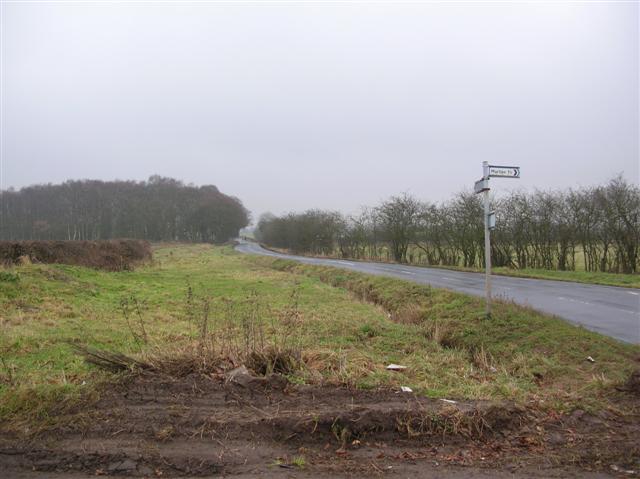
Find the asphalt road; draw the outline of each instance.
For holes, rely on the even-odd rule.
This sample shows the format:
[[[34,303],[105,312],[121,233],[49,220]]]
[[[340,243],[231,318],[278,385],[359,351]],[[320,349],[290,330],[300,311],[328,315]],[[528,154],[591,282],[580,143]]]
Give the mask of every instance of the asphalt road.
[[[546,313],[552,314],[596,332],[630,343],[640,343],[640,290],[627,288],[593,285],[560,281],[518,278],[502,276],[493,276],[493,293],[495,297],[514,301],[519,304],[529,306]],[[239,252],[263,255],[299,261],[303,263],[332,266],[370,274],[389,276],[478,296],[484,296],[484,274],[393,264],[303,257],[273,252],[265,249],[255,242],[241,241],[236,248]]]

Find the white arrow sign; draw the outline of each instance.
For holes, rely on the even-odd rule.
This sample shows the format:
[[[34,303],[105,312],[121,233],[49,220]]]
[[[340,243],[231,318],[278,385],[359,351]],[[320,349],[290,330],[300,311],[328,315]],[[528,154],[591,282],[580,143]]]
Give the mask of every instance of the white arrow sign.
[[[514,166],[495,166],[489,165],[489,177],[499,177],[516,178],[520,178],[520,167]]]

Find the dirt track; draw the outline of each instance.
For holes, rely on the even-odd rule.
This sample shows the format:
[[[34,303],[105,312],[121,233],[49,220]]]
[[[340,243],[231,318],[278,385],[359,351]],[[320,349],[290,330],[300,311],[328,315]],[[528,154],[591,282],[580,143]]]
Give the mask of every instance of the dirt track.
[[[29,478],[34,477],[67,478],[101,475],[120,477],[203,477],[223,475],[273,477],[319,477],[387,475],[391,477],[602,477],[602,473],[586,471],[590,469],[613,472],[611,460],[617,459],[622,470],[638,460],[638,421],[593,416],[579,412],[567,418],[548,418],[505,403],[473,402],[450,403],[392,391],[356,391],[332,387],[291,386],[282,377],[250,378],[240,384],[226,383],[220,378],[191,377],[177,380],[158,376],[139,376],[106,393],[93,410],[79,414],[66,426],[29,440],[5,437],[0,441],[0,469],[7,472],[3,477]],[[294,457],[304,457],[304,464],[292,465]]]

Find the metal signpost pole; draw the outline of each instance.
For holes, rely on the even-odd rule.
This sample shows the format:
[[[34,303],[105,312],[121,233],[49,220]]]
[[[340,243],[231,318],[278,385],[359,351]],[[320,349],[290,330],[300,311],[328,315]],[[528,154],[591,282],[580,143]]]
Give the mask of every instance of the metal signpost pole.
[[[491,257],[490,236],[489,221],[490,209],[489,188],[487,187],[483,190],[484,208],[484,225],[485,259],[485,288],[486,304],[485,309],[487,318],[490,318],[491,314]],[[483,161],[483,178],[487,183],[488,187],[489,174],[489,165],[487,161]]]
[[[489,189],[489,179],[493,177],[510,178],[516,179],[520,177],[520,167],[516,166],[505,166],[489,165],[487,161],[483,161],[483,177],[475,183],[474,190],[476,194],[483,193],[484,207],[484,224],[485,246],[485,284],[486,306],[486,315],[489,319],[491,315],[491,299],[492,295],[491,286],[491,256],[490,233],[495,227],[495,213],[491,211],[490,206]]]

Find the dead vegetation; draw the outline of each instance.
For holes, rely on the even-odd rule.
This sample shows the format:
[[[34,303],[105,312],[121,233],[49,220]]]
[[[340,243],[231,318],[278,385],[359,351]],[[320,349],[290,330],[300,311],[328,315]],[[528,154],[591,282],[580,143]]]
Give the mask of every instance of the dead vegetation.
[[[121,310],[130,333],[141,352],[135,357],[116,352],[98,349],[77,343],[72,344],[73,348],[91,364],[111,372],[136,371],[149,371],[179,378],[195,374],[202,375],[221,374],[243,364],[256,375],[263,376],[274,374],[290,375],[304,367],[299,328],[303,320],[298,304],[298,290],[294,287],[285,308],[265,314],[267,307],[254,291],[241,301],[224,298],[195,297],[192,286],[188,283],[184,307],[184,319],[189,322],[194,333],[192,340],[171,346],[155,344],[149,340],[145,318],[145,302],[133,296],[121,299]]]
[[[118,352],[112,352],[91,347],[79,344],[72,344],[72,346],[79,355],[83,356],[87,362],[105,370],[115,373],[125,371],[132,371],[136,369],[146,370],[153,368],[150,364],[144,361],[138,360]]]
[[[122,271],[131,270],[136,265],[151,260],[152,256],[150,244],[146,241],[138,240],[118,239],[120,240],[90,241],[0,241],[0,263],[6,266],[32,263],[59,264],[82,266],[110,271]]]

